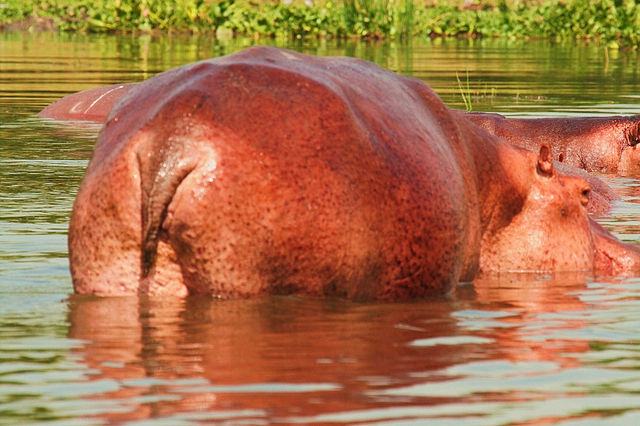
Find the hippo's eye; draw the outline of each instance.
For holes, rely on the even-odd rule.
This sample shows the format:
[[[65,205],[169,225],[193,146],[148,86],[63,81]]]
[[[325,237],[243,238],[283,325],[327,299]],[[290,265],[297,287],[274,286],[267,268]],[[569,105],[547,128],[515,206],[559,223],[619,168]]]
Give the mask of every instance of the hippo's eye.
[[[586,188],[581,191],[581,203],[584,207],[585,206],[588,204],[590,196],[590,189],[588,188]]]
[[[629,129],[628,129],[626,133],[626,137],[628,145],[633,147],[639,143],[640,143],[640,123],[636,123],[636,124]]]

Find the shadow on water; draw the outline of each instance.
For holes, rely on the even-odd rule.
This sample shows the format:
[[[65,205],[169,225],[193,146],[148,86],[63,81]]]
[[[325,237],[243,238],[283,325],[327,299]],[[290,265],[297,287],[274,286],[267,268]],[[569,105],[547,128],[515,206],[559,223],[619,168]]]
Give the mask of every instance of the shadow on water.
[[[638,113],[639,77],[638,52],[607,52],[594,45],[425,40],[377,43],[331,40],[288,43],[280,40],[218,40],[201,36],[130,36],[0,33],[0,332],[0,424],[55,422],[59,424],[145,424],[147,419],[164,424],[233,423],[388,424],[588,424],[592,421],[631,425],[639,420],[640,279],[600,280],[580,275],[507,275],[488,277],[458,287],[456,295],[440,300],[399,304],[362,304],[277,297],[243,301],[220,301],[202,297],[173,300],[72,297],[65,244],[68,215],[99,127],[75,123],[63,125],[33,118],[42,107],[65,94],[100,85],[143,80],[169,68],[209,57],[232,53],[255,43],[275,44],[312,54],[353,56],[374,61],[388,69],[427,80],[450,106],[463,108],[461,92],[466,91],[474,109],[524,116]],[[597,219],[625,240],[638,243],[638,179],[606,178],[623,197],[610,216]]]

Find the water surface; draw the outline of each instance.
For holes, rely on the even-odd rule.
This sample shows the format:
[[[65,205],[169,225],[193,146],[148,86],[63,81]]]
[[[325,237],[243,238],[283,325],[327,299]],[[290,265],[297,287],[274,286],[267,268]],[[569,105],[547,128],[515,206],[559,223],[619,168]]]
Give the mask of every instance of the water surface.
[[[452,297],[428,302],[358,304],[335,300],[322,301],[280,297],[243,301],[216,301],[202,296],[180,300],[74,297],[67,268],[66,229],[70,209],[99,128],[91,125],[62,124],[34,118],[39,109],[63,95],[99,85],[142,80],[164,70],[190,62],[234,52],[258,42],[254,40],[216,40],[209,37],[89,36],[48,34],[0,33],[0,424],[54,423],[59,424],[241,424],[560,424],[634,424],[640,420],[640,279],[603,280],[578,274],[504,276],[460,286]],[[640,114],[638,53],[609,51],[594,45],[476,41],[415,41],[409,44],[391,42],[372,44],[349,41],[298,42],[260,41],[314,54],[354,56],[374,61],[386,68],[428,81],[449,105],[463,108],[462,93],[469,94],[473,110],[498,111],[514,116]],[[640,243],[638,179],[605,178],[624,198],[610,215],[598,219],[624,240]]]

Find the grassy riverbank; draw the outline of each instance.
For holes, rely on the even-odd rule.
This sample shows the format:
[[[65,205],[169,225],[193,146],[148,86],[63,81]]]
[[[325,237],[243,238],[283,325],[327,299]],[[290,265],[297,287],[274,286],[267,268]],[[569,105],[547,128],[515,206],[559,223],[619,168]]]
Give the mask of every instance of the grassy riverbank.
[[[217,32],[221,31],[258,37],[342,37],[385,38],[454,36],[459,37],[488,37],[570,39],[594,40],[613,46],[623,45],[634,48],[640,44],[640,5],[633,0],[541,0],[537,1],[525,0],[429,0],[425,3],[412,0],[204,0],[0,0],[0,28],[53,29],[64,31],[103,32],[166,31]]]

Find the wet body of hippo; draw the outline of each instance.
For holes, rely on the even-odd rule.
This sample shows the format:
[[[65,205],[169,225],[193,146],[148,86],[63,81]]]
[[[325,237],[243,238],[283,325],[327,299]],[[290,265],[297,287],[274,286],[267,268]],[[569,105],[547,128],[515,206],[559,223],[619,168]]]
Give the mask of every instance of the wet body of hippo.
[[[118,100],[140,83],[128,83],[126,84],[116,84],[89,89],[69,95],[49,105],[38,114],[41,117],[64,121],[86,121],[101,124],[105,122],[110,111]],[[587,207],[590,213],[599,214],[607,213],[611,207],[611,202],[621,198],[611,188],[598,178],[589,174],[582,169],[563,163],[556,162],[555,166],[561,169],[562,174],[578,177],[587,180],[591,188],[591,197]],[[495,126],[488,126],[502,116],[495,114],[474,113],[468,116],[463,111],[453,111],[465,118],[470,117],[481,125],[487,127],[486,130],[495,132]],[[516,123],[520,120],[509,120],[502,123]],[[512,137],[512,141],[519,142]],[[534,148],[539,148],[539,143]],[[542,129],[536,129],[539,133]]]
[[[363,60],[313,57],[273,48],[255,47],[244,52],[171,70],[134,87],[113,109],[101,133],[75,203],[69,229],[70,263],[75,292],[105,295],[207,293],[224,298],[282,294],[388,300],[426,297],[449,292],[456,282],[471,280],[482,272],[583,270],[600,275],[640,271],[640,253],[635,247],[621,243],[587,216],[589,187],[583,179],[563,176],[555,171],[549,146],[543,143],[536,153],[507,144],[450,111],[424,82],[391,73]]]
[[[640,115],[628,116],[565,118],[508,118],[500,114],[475,112],[471,113],[457,111],[460,115],[470,120],[488,132],[500,137],[515,145],[536,151],[542,143],[550,143],[552,150],[552,159],[589,172],[624,175],[640,175],[640,149],[636,146],[640,140]],[[60,120],[77,120],[103,123],[114,104],[124,95],[136,86],[136,82],[101,87],[85,90],[68,96],[50,105],[38,114],[42,117]],[[576,174],[567,168],[562,171]],[[591,185],[598,181],[590,179]]]
[[[536,151],[541,142],[548,142],[551,146],[554,159],[591,172],[624,175],[640,175],[640,149],[637,145],[640,141],[640,115],[630,116],[571,118],[537,118],[527,119],[507,118],[499,114],[475,113],[466,113],[466,117],[484,129],[518,146]]]
[[[103,123],[116,102],[131,89],[137,85],[136,83],[129,83],[127,84],[116,84],[84,90],[65,97],[49,105],[38,114],[41,117],[65,121],[87,121],[99,123]]]

